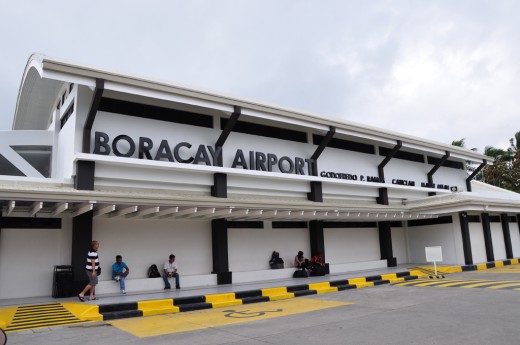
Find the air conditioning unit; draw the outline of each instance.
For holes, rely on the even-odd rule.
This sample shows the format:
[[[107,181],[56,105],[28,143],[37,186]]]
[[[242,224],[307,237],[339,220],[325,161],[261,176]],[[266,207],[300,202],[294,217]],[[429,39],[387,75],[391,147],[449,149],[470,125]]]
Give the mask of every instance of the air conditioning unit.
[[[451,186],[450,189],[451,192],[463,192],[464,190],[462,186]]]

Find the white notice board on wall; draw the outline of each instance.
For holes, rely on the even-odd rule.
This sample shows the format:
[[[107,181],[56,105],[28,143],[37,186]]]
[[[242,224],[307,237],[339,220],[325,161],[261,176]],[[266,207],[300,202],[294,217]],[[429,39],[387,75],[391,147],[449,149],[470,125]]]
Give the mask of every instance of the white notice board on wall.
[[[425,247],[426,257],[426,261],[429,262],[441,262],[443,261],[442,254],[442,247],[440,246],[434,246],[430,247]]]

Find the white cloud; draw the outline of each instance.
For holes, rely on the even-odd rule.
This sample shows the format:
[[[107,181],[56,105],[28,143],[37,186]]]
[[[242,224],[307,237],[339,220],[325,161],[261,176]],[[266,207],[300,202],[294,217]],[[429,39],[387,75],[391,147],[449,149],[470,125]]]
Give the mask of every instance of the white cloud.
[[[520,24],[516,17],[520,4],[515,1],[488,2],[483,0],[419,2],[413,1],[330,1],[326,3],[311,1],[202,1],[182,2],[92,1],[87,4],[54,0],[50,2],[0,3],[0,31],[9,33],[2,43],[2,63],[0,67],[0,129],[10,128],[19,84],[27,58],[35,51],[81,63],[200,87],[332,117],[336,117],[448,143],[455,139],[465,138],[468,146],[483,149],[485,145],[504,146],[518,129],[520,78],[518,63]]]

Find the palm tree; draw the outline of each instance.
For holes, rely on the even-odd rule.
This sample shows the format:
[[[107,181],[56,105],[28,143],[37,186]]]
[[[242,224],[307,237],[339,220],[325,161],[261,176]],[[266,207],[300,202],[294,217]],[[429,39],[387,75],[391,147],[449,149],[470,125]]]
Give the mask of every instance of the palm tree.
[[[491,146],[486,146],[484,150],[484,154],[491,157],[495,158],[495,160],[505,161],[509,161],[510,159],[510,155],[508,151],[510,149],[506,150],[505,150]]]
[[[474,162],[469,161],[465,161],[465,168],[467,172],[468,175],[471,175],[476,168],[473,163]],[[465,138],[463,138],[459,140],[453,140],[451,144],[453,146],[464,148],[466,148],[465,143]],[[471,151],[478,151],[478,149],[476,148],[471,148]],[[479,176],[477,174],[476,179],[479,180],[480,180]]]
[[[510,146],[507,150],[510,154],[512,158],[519,152],[520,152],[520,131],[515,133],[514,138],[511,138],[510,141]]]

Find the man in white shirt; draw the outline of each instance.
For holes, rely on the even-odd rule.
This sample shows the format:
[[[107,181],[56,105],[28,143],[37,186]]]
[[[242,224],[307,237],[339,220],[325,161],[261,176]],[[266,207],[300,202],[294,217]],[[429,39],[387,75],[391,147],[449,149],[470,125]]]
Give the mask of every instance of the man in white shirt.
[[[164,289],[166,290],[171,288],[168,278],[172,278],[175,277],[176,287],[176,289],[180,289],[179,276],[177,272],[178,269],[177,264],[175,261],[175,255],[171,254],[170,253],[169,260],[164,263],[163,270],[163,275],[162,275],[165,286]]]

